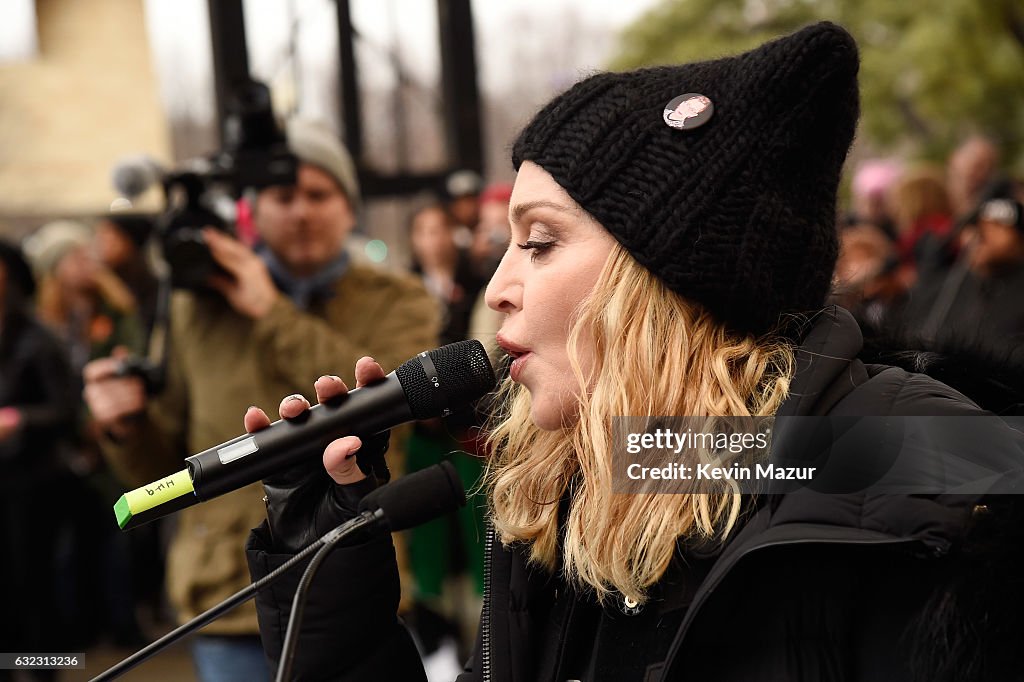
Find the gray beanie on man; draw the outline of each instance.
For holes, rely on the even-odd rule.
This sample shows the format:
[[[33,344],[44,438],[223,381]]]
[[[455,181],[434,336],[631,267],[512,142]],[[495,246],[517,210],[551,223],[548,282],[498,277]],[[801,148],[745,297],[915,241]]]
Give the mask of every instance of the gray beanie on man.
[[[300,161],[317,167],[331,175],[345,194],[355,212],[359,210],[361,203],[360,189],[355,165],[350,154],[335,134],[323,124],[309,119],[293,118],[286,123],[286,134],[288,148]]]

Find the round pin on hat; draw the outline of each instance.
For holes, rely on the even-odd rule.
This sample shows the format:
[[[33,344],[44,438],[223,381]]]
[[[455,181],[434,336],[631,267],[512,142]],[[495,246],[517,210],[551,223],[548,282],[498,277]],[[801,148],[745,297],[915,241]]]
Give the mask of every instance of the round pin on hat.
[[[714,112],[714,105],[708,96],[698,93],[687,93],[677,96],[668,102],[663,111],[663,120],[670,128],[692,130],[705,124],[712,116]]]

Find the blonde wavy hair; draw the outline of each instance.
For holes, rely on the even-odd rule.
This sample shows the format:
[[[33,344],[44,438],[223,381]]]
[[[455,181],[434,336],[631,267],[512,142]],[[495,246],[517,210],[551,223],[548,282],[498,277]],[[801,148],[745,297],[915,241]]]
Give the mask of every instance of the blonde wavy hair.
[[[541,431],[530,420],[530,394],[524,387],[506,379],[495,404],[503,406],[490,425],[488,439],[492,454],[487,474],[494,525],[503,543],[528,542],[530,560],[554,571],[560,567],[567,579],[592,590],[602,602],[614,591],[640,603],[669,566],[680,537],[719,541],[731,531],[741,513],[741,496],[729,485],[714,493],[660,494],[613,494],[612,489],[612,423],[616,416],[772,416],[787,395],[794,364],[792,346],[774,337],[741,336],[731,332],[700,307],[673,293],[616,243],[592,292],[579,306],[570,325],[567,348],[579,386],[590,387],[578,397],[578,420],[558,431]],[[569,499],[560,551],[559,505],[567,495]],[[592,353],[590,377],[583,376],[580,349]]]

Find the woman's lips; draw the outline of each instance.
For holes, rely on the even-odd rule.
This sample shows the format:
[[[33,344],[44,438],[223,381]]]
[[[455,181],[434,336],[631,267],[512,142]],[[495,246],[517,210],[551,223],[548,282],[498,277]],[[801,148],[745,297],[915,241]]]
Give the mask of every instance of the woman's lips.
[[[497,333],[496,340],[499,346],[512,360],[510,367],[510,376],[512,380],[518,382],[523,370],[525,364],[531,354],[530,350],[511,341],[500,333]]]
[[[524,353],[524,354],[516,356],[510,364],[510,376],[513,381],[519,382],[521,374],[522,374],[524,365],[532,354],[529,352]]]

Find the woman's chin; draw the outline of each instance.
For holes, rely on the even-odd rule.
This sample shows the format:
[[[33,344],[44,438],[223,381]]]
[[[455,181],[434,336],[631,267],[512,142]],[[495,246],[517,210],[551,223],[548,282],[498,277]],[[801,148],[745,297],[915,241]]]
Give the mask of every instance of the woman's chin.
[[[561,404],[556,405],[546,404],[535,399],[531,409],[531,420],[537,428],[546,431],[557,431],[573,427],[578,419],[578,415],[563,408]]]
[[[531,413],[531,419],[536,427],[545,431],[555,431],[563,428],[564,424],[560,410],[545,409],[544,406],[538,406],[535,401]]]

